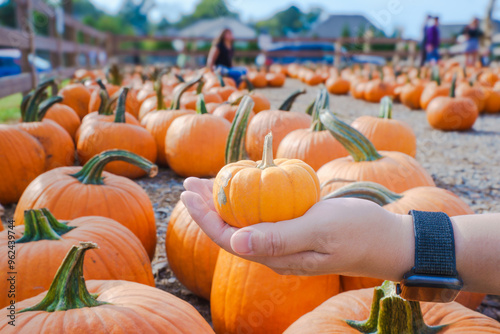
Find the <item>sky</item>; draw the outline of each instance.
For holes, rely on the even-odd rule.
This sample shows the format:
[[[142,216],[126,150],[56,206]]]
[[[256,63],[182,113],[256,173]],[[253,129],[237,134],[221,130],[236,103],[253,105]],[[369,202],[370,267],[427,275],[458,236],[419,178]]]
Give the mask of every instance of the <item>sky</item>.
[[[403,29],[403,37],[408,38],[419,38],[421,34],[422,22],[427,14],[439,15],[441,24],[466,23],[476,16],[484,17],[488,0],[294,0],[226,0],[228,7],[233,11],[239,13],[243,21],[253,21],[267,18],[280,11],[294,5],[307,12],[312,7],[321,6],[325,11],[325,17],[329,14],[363,14],[378,27],[389,33],[393,32],[395,28]],[[158,12],[153,13],[151,18],[155,20],[165,15],[170,21],[177,21],[181,15],[192,11],[199,0],[156,0]],[[91,0],[97,7],[111,13],[115,13],[120,7],[123,0]],[[500,16],[500,10],[494,11],[494,17]]]

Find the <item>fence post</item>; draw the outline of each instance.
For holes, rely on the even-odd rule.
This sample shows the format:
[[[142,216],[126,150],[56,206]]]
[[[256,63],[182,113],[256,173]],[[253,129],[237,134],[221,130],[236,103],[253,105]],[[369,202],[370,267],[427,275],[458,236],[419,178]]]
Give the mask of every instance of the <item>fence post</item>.
[[[365,33],[364,37],[363,50],[364,53],[368,53],[370,52],[372,48],[371,41],[373,37],[374,34],[372,30],[367,30]]]
[[[62,50],[61,37],[57,31],[56,24],[56,16],[49,18],[49,36],[54,39],[56,39],[57,46],[57,50],[55,51],[51,51],[50,54],[50,60],[52,65],[55,70],[59,70],[62,66]]]
[[[415,64],[416,56],[417,42],[415,41],[410,41],[408,47],[408,66],[412,66]]]
[[[405,47],[405,42],[400,38],[399,37],[395,45],[395,53],[392,60],[393,65],[397,65],[401,60],[401,53],[404,51]]]
[[[342,55],[342,47],[343,43],[342,38],[339,38],[335,41],[334,46],[334,50],[335,54],[334,59],[334,66],[338,69],[339,69],[341,65]]]
[[[35,66],[32,66],[29,60],[29,55],[31,54],[35,56],[34,32],[32,24],[32,5],[31,0],[17,0],[16,3],[16,19],[18,28],[22,31],[29,41],[29,46],[27,50],[21,50],[21,59],[20,61],[22,73],[29,72],[31,76],[31,84],[32,88],[35,88],[37,84],[37,75]],[[21,93],[25,94],[28,92],[23,92]]]

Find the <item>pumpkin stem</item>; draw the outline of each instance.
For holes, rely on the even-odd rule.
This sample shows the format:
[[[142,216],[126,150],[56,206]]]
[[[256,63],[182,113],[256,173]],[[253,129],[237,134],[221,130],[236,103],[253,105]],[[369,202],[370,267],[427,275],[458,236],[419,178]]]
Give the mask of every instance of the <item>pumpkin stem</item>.
[[[180,101],[183,94],[191,87],[202,79],[202,75],[199,75],[190,81],[183,83],[180,90],[176,92],[176,93],[173,98],[172,103],[170,110],[179,110],[181,105]]]
[[[199,81],[196,89],[196,94],[198,95],[202,93],[204,85],[205,85],[205,81],[203,79]]]
[[[261,169],[265,169],[271,167],[275,167],[273,156],[273,145],[272,141],[273,139],[272,132],[271,132],[265,136],[264,148],[263,153],[263,157],[261,162],[257,167]]]
[[[196,106],[196,113],[199,114],[208,114],[208,112],[206,108],[206,104],[205,102],[204,95],[200,93],[198,96]]]
[[[32,93],[28,94],[27,99],[23,99],[21,106],[21,114],[23,122],[37,122],[42,120],[45,113],[41,114],[42,118],[39,118],[40,116],[39,112],[41,103],[48,99],[48,95],[46,91],[48,87],[55,85],[55,80],[52,78],[41,83]]]
[[[453,98],[455,97],[455,91],[456,87],[457,75],[458,74],[454,73],[451,84],[449,96]]]
[[[379,116],[377,117],[387,119],[392,119],[393,100],[390,96],[386,96],[381,99],[381,100]]]
[[[436,82],[439,87],[441,84],[441,80],[439,70],[440,69],[436,66],[432,69],[431,80]]]
[[[60,236],[75,228],[60,222],[46,209],[38,209],[36,210],[25,210],[24,215],[25,223],[24,221],[25,228],[23,237],[15,241],[18,243],[24,243],[42,240],[58,240],[62,238]]]
[[[225,87],[226,85],[220,72],[221,71],[217,71],[216,74],[218,80],[221,87]]]
[[[316,100],[313,100],[308,106],[305,111],[305,113],[312,116],[314,109],[314,107]]]
[[[185,80],[180,74],[176,73],[175,76],[177,80],[181,83],[185,83],[186,82]]]
[[[119,64],[114,63],[107,68],[106,73],[106,77],[109,83],[116,86],[122,86],[123,76],[118,65]]]
[[[43,311],[47,312],[62,311],[87,307],[95,307],[109,303],[96,300],[96,297],[88,292],[83,275],[84,254],[87,250],[98,248],[95,243],[87,242],[80,242],[79,246],[73,246],[67,254],[58,270],[46,295],[41,302],[34,306],[23,309],[19,313],[34,311]]]
[[[247,86],[247,90],[250,92],[254,91],[255,89],[254,85],[251,82],[246,75],[243,75],[241,78],[241,80],[245,82]]]
[[[448,325],[434,326],[429,326],[425,324],[419,302],[411,301],[407,301],[396,294],[396,287],[394,283],[389,281],[385,281],[382,286],[374,288],[374,295],[369,318],[364,321],[344,320],[347,324],[362,333],[377,333],[381,334],[390,333],[434,334],[444,329]]]
[[[132,164],[142,169],[148,173],[149,177],[153,177],[157,175],[158,171],[158,167],[146,159],[132,152],[124,150],[107,150],[93,157],[83,166],[81,170],[76,173],[70,175],[78,179],[83,184],[104,185],[102,174],[104,169],[107,164],[113,161],[124,161]]]
[[[168,70],[164,70],[159,73],[154,85],[155,93],[156,91],[157,103],[157,110],[163,110],[166,108],[164,100],[163,91],[163,85],[162,78],[167,72],[168,74]]]
[[[225,155],[225,164],[227,164],[247,159],[247,153],[245,149],[245,140],[247,125],[251,111],[253,110],[254,102],[250,96],[245,95],[242,100],[236,112],[235,117],[233,120],[226,144]]]
[[[296,99],[299,95],[307,93],[305,89],[301,89],[294,92],[286,99],[278,109],[279,110],[285,111],[289,111],[291,108]]]
[[[352,198],[359,198],[369,200],[382,206],[392,203],[400,199],[405,196],[396,193],[389,190],[383,186],[377,183],[371,182],[354,182],[336,190],[324,197],[322,199],[339,198],[343,198],[347,197]]]
[[[117,106],[115,114],[115,118],[114,122],[117,123],[126,123],[125,110],[126,100],[129,89],[128,87],[123,87],[120,94],[119,95]]]
[[[319,92],[314,102],[313,108],[312,111],[312,124],[311,129],[316,132],[325,130],[324,126],[319,118],[320,110],[329,108],[329,96],[328,91],[324,88],[322,88]]]
[[[50,108],[55,104],[60,102],[64,99],[63,98],[59,96],[53,96],[42,102],[39,106],[38,112],[37,114],[37,118],[39,121],[43,120],[43,119]]]
[[[320,119],[323,124],[331,133],[343,146],[350,154],[356,162],[367,161],[375,161],[382,158],[373,145],[367,138],[358,131],[342,121],[337,117],[329,109],[324,109],[320,111]]]

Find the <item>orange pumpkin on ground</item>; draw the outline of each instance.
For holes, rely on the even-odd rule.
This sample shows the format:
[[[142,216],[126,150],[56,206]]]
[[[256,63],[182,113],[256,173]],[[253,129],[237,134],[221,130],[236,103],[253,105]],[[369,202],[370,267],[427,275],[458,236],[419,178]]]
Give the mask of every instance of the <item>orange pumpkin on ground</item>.
[[[234,86],[226,84],[223,77],[218,74],[217,73],[217,77],[219,84],[218,86],[214,86],[206,91],[209,93],[215,93],[219,95],[222,99],[223,101],[227,101],[230,95],[234,93],[237,89]],[[208,106],[209,102],[207,102]]]
[[[44,119],[49,119],[57,123],[67,131],[71,138],[74,138],[76,132],[80,126],[81,122],[79,117],[74,110],[69,107],[69,106],[57,103],[50,108],[45,115]]]
[[[336,95],[343,95],[347,94],[350,90],[350,82],[347,80],[340,77],[332,76],[325,81],[325,84],[327,89],[329,93]]]
[[[417,142],[415,134],[411,127],[407,123],[398,120],[392,119],[392,114],[393,104],[390,97],[384,97],[381,101],[380,112],[378,117],[368,116],[362,116],[356,119],[351,126],[365,136],[374,146],[377,150],[388,151],[398,151],[409,155],[415,158],[417,146]]]
[[[16,226],[24,223],[24,211],[30,209],[48,208],[59,219],[68,220],[84,216],[101,216],[110,218],[122,224],[132,231],[141,241],[152,260],[156,246],[156,228],[153,207],[146,192],[136,183],[126,178],[103,171],[105,165],[112,161],[119,160],[127,161],[147,170],[150,176],[156,175],[157,167],[143,158],[130,152],[118,150],[110,150],[94,157],[83,167],[63,167],[52,170],[37,177],[26,189],[20,199],[14,215]]]
[[[38,140],[26,132],[14,126],[1,124],[0,126],[0,204],[8,204],[17,202],[28,185],[39,175],[45,171],[45,162],[46,158],[44,149]]]
[[[276,155],[278,147],[281,141],[286,135],[295,130],[309,128],[312,120],[311,116],[302,112],[290,112],[293,103],[298,96],[305,93],[305,90],[298,90],[290,95],[277,110],[267,110],[259,112],[249,123],[245,142],[245,147],[250,159],[255,161],[261,158],[263,153],[264,141],[265,135],[272,131],[273,134],[273,155]]]
[[[394,96],[394,87],[390,83],[386,82],[381,79],[376,79],[369,81],[365,84],[364,91],[364,99],[369,102],[378,103],[385,96]]]
[[[379,183],[391,190],[399,193],[418,186],[435,186],[433,179],[428,173],[412,156],[396,151],[384,151],[378,152],[370,141],[355,129],[343,122],[328,110],[324,109],[320,114],[321,121],[332,134],[349,152],[350,156],[334,160],[326,164],[317,171],[318,177],[323,186],[321,195],[325,195],[342,186],[342,182],[324,184],[333,179],[341,179],[353,181],[370,181]]]
[[[82,119],[88,112],[91,94],[89,90],[82,84],[70,84],[63,88],[59,91],[58,95],[64,99],[60,102],[66,105],[73,109],[78,115]]]
[[[155,140],[149,132],[140,126],[125,123],[125,100],[128,92],[128,88],[123,88],[123,92],[120,96],[116,110],[114,122],[93,122],[84,128],[80,134],[77,144],[77,152],[81,163],[85,164],[94,156],[110,149],[122,149],[127,150],[142,156],[150,161],[156,161],[157,153]],[[123,161],[116,161],[106,166],[105,170],[115,174],[131,178],[136,178],[146,175],[142,169]]]
[[[297,319],[339,292],[338,275],[306,276],[280,275],[263,265],[258,263],[248,261],[221,250],[216,265],[211,294],[211,312],[214,329],[218,333],[252,333],[280,334]]]
[[[367,289],[351,291],[340,294],[330,299],[311,312],[303,316],[286,330],[283,334],[294,334],[359,333],[453,333],[493,333],[500,332],[500,323],[484,315],[467,309],[457,303],[432,303],[407,301],[398,296],[395,292],[395,284],[387,281],[380,287],[373,289]]]
[[[200,80],[198,84],[196,91],[190,91],[182,95],[180,101],[180,105],[183,109],[196,110],[196,107],[199,94],[203,92],[204,81]],[[221,96],[216,92],[206,92],[202,95],[204,95],[205,103],[220,103],[224,102]]]
[[[469,84],[464,82],[456,86],[455,95],[456,97],[469,98],[476,104],[479,113],[483,112],[485,107],[486,101],[488,98],[488,93],[489,91],[485,89],[481,86]]]
[[[249,72],[247,75],[248,78],[252,84],[255,88],[263,88],[267,87],[267,81],[266,74],[262,72]]]
[[[166,159],[169,166],[176,174],[187,177],[192,176],[202,177],[207,176],[214,176],[224,165],[224,149],[230,128],[230,124],[226,119],[212,115],[207,113],[203,99],[203,94],[200,94],[196,114],[185,115],[177,118],[173,121],[168,129],[165,139],[165,145]]]
[[[169,108],[173,102],[169,98],[165,96],[166,91],[164,85],[162,84],[163,76],[168,73],[165,70],[159,73],[155,83],[154,88],[156,95],[148,98],[144,100],[140,107],[138,116],[139,122],[140,120],[142,125],[142,121],[145,116],[152,111],[157,110],[161,110],[158,106],[158,101],[164,101],[160,103],[160,107]],[[182,89],[183,85],[179,85],[171,94],[175,96],[178,91]],[[198,76],[199,80],[201,80],[201,76]],[[192,86],[189,87],[192,88]]]
[[[402,104],[413,110],[417,109],[421,109],[421,105],[420,100],[425,87],[422,83],[409,83],[404,85],[401,89],[400,96],[400,100]]]
[[[286,76],[282,73],[270,73],[266,74],[267,85],[273,87],[281,87],[285,84]]]
[[[96,216],[90,216],[77,218],[66,223],[60,222],[46,209],[28,210],[24,212],[24,225],[16,226],[14,230],[16,241],[16,253],[18,257],[16,264],[17,279],[16,284],[16,301],[21,301],[39,294],[47,290],[50,286],[55,274],[67,251],[81,240],[91,240],[100,243],[100,248],[89,253],[84,265],[84,276],[88,279],[111,279],[132,281],[151,286],[155,284],[149,259],[144,247],[136,236],[128,229],[112,219]],[[9,238],[6,231],[0,234],[0,247],[7,249]],[[8,297],[5,293],[0,299],[0,307],[5,308],[9,303]],[[0,289],[7,292],[9,282],[5,280],[0,280]],[[10,271],[6,261],[0,265],[5,273]]]
[[[348,155],[347,151],[324,127],[319,119],[319,111],[324,108],[328,108],[329,103],[328,92],[323,88],[318,95],[313,106],[313,123],[311,127],[307,129],[298,129],[291,132],[283,138],[278,147],[277,154],[277,158],[294,159],[302,160],[310,166],[316,171],[326,163],[340,157],[344,157]]]
[[[449,94],[450,86],[449,84],[443,84],[439,81],[432,81],[426,85],[421,95],[420,100],[420,106],[423,110],[427,110],[429,103],[435,98],[439,96],[446,96]]]
[[[247,89],[240,90],[236,91],[229,96],[227,100],[228,102],[238,104],[240,103],[243,96],[248,95],[251,97],[255,104],[253,109],[256,114],[264,110],[269,110],[271,106],[269,101],[264,95],[259,93],[254,90],[254,86],[250,83],[248,79],[244,77],[242,82],[246,82]]]
[[[491,89],[493,90],[490,90],[487,98],[485,102],[484,112],[488,113],[499,113],[500,111],[500,91]]]
[[[210,326],[193,307],[186,302],[164,291],[139,283],[115,280],[90,280],[86,282],[83,277],[84,254],[88,249],[98,248],[96,244],[85,242],[71,248],[58,270],[48,291],[39,295],[15,304],[19,311],[16,315],[15,326],[9,324],[9,311],[5,307],[1,313],[0,328],[1,333],[31,334],[35,332],[42,334],[85,333],[103,334],[108,333],[116,333],[118,329],[124,333],[177,333],[181,334],[194,333],[214,333]]]

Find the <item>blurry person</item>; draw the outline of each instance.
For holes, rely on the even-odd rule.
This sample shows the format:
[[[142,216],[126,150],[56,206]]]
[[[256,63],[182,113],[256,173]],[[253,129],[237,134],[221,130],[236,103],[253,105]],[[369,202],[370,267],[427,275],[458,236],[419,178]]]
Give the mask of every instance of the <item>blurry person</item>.
[[[439,17],[434,17],[431,25],[426,28],[425,40],[426,58],[426,62],[430,62],[432,64],[436,64],[439,59],[440,33],[439,35]]]
[[[424,66],[427,59],[426,43],[427,41],[427,28],[432,17],[429,15],[427,15],[427,16],[424,23],[423,30],[423,37],[421,45],[421,52],[420,67]]]
[[[483,33],[479,28],[479,18],[474,18],[471,23],[464,28],[463,33],[466,38],[465,56],[466,54],[466,66],[475,66],[477,62],[480,43],[479,41],[483,34]]]
[[[233,67],[233,58],[234,54],[233,41],[233,35],[230,29],[226,28],[214,39],[207,60],[207,67],[211,70],[218,70],[224,76],[228,76],[235,80],[238,85],[241,80],[241,78],[246,72],[246,68],[240,67]]]

